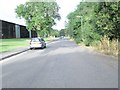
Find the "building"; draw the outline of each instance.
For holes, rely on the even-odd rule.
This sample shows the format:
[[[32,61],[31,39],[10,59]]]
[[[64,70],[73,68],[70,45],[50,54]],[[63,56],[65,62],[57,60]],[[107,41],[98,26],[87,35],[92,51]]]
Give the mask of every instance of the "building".
[[[34,31],[28,31],[26,28],[26,26],[21,25],[6,21],[2,20],[0,20],[0,38],[4,39],[13,38],[28,38],[37,37],[37,33]]]

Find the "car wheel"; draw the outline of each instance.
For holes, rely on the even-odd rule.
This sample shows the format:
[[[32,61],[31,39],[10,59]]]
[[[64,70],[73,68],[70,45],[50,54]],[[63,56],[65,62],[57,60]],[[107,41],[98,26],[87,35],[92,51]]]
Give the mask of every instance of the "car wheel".
[[[43,47],[46,48],[46,46]]]
[[[33,48],[30,48],[31,51]]]

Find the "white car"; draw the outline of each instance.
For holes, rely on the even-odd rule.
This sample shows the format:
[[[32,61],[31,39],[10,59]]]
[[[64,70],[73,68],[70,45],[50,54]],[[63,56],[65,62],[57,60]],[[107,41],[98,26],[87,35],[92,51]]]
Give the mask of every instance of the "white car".
[[[46,48],[46,44],[43,38],[32,38],[30,42],[30,49],[37,48]]]

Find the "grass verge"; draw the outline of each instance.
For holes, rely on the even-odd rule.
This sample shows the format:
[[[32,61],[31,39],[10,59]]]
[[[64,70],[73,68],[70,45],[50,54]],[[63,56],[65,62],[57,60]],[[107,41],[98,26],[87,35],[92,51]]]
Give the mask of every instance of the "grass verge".
[[[21,39],[0,39],[0,52],[5,52],[17,49],[18,48],[29,46],[30,38],[25,38]],[[55,39],[56,38],[50,37],[46,38],[43,39],[47,42]]]
[[[93,51],[95,51],[108,55],[118,58],[119,53],[120,51],[120,47],[119,49],[120,42],[119,41],[114,39],[114,40],[111,41],[107,38],[105,37],[101,39],[102,40],[97,43],[89,46],[85,46],[85,44],[83,43],[77,44],[79,45],[87,48]]]
[[[0,39],[0,52],[5,52],[9,51],[22,47],[28,46],[29,44],[30,39]]]
[[[118,57],[118,53],[120,50],[119,46],[118,46],[120,42],[117,40],[113,40],[111,41],[107,38],[103,38],[100,43],[96,46],[95,45],[96,50],[108,55],[112,55],[113,56]]]

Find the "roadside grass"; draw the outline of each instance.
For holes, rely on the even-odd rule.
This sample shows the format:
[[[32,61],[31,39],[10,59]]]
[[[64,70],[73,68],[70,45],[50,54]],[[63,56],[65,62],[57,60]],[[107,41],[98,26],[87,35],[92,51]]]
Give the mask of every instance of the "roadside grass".
[[[46,41],[46,42],[56,39],[54,37],[48,37],[43,39]]]
[[[28,46],[29,44],[30,39],[29,38],[26,38],[22,39],[0,39],[0,52],[5,52],[9,51],[22,47]]]
[[[112,55],[113,56],[118,57],[118,52],[120,52],[120,49],[118,45],[120,44],[120,42],[118,40],[114,40],[110,41],[109,39],[104,37],[105,38],[102,38],[101,42],[97,45],[95,47],[96,50],[108,55]]]
[[[119,41],[114,39],[114,40],[111,41],[107,38],[105,37],[100,40],[102,41],[99,41],[99,42],[89,46],[85,46],[85,45],[86,44],[82,43],[77,44],[83,47],[88,48],[90,50],[102,53],[108,55],[118,58],[119,53],[120,51],[120,47],[119,49],[120,45],[120,42]]]
[[[0,52],[5,52],[17,49],[18,48],[29,46],[30,38],[25,38],[21,39],[0,39]],[[54,37],[47,37],[49,38],[45,38],[43,39],[47,42],[55,39]]]

